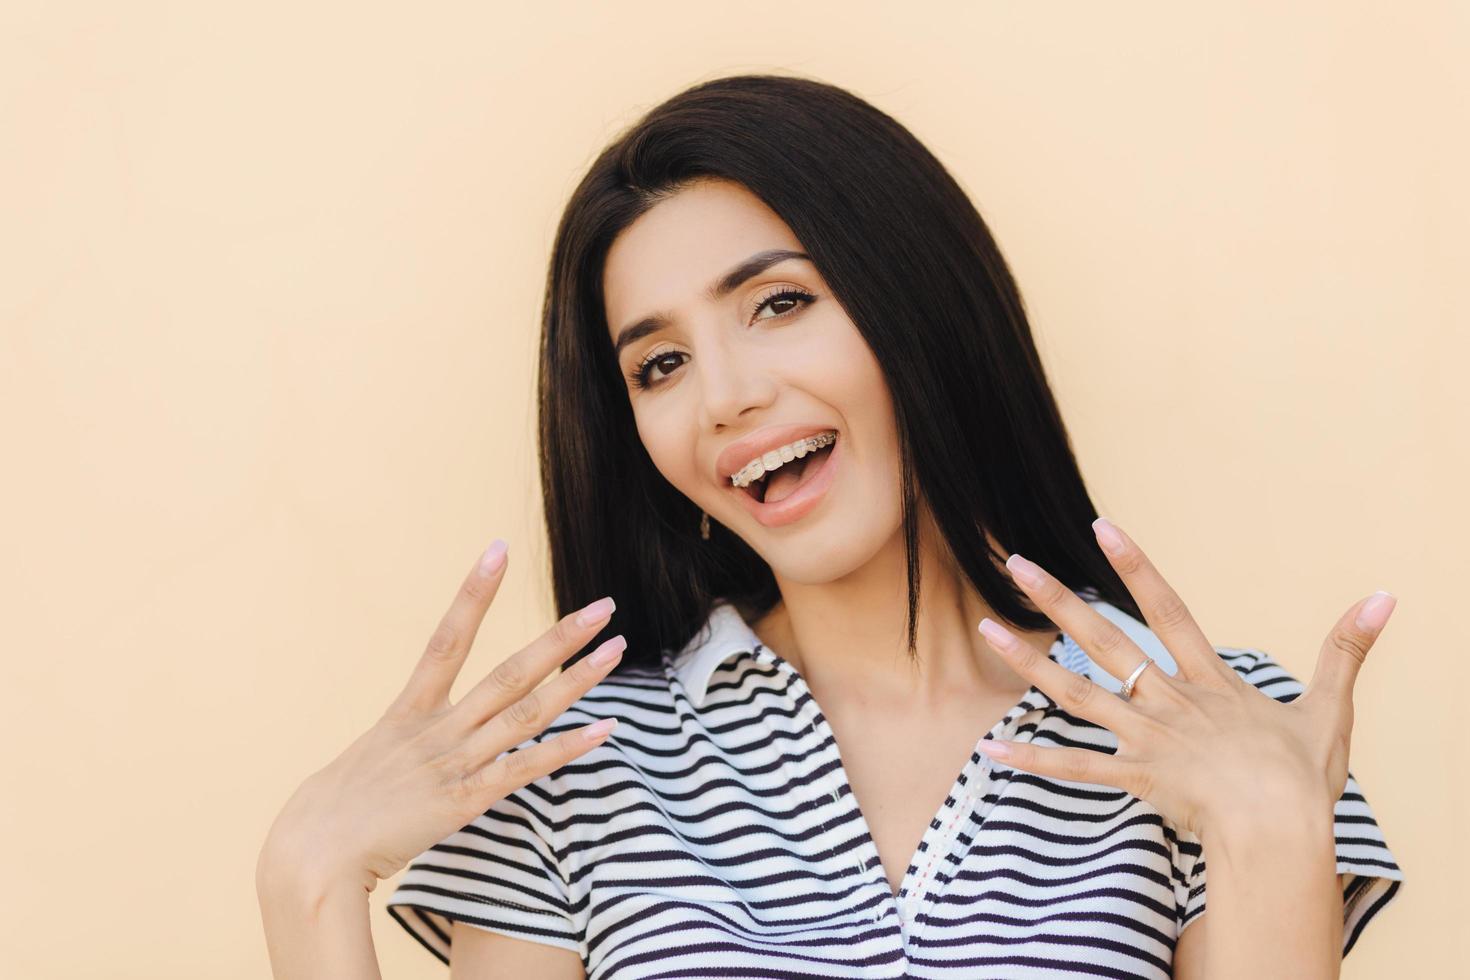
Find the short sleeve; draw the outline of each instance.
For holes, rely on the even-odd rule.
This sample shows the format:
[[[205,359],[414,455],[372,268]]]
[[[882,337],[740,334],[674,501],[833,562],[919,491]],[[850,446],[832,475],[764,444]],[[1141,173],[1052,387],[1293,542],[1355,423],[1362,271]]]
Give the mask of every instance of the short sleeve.
[[[476,819],[412,860],[387,903],[388,914],[448,966],[453,921],[461,921],[493,932],[582,952],[584,931],[573,904],[558,854],[546,777],[509,794]]]
[[[1334,806],[1334,831],[1338,873],[1346,875],[1343,893],[1343,957],[1349,953],[1370,920],[1385,908],[1401,891],[1404,876],[1390,849],[1358,782],[1349,770],[1344,790]],[[1174,856],[1179,931],[1196,920],[1205,909],[1206,861],[1197,838],[1180,830]],[[1304,685],[1263,651],[1220,647],[1216,651],[1253,686],[1281,702],[1291,702],[1305,690]]]

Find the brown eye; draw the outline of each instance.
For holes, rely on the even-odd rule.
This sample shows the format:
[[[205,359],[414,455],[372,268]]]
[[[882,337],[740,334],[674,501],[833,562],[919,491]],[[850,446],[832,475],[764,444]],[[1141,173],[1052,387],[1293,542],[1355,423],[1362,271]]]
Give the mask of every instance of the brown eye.
[[[662,383],[663,378],[649,380],[649,371],[656,365],[671,359],[684,356],[682,352],[674,351],[663,351],[653,353],[645,357],[635,369],[630,377],[630,381],[635,388],[642,389],[656,386]]]
[[[804,305],[815,301],[815,296],[802,290],[785,287],[765,297],[756,304],[753,312],[753,319],[774,319],[789,314]],[[754,316],[768,306],[781,308],[773,316],[767,317]]]

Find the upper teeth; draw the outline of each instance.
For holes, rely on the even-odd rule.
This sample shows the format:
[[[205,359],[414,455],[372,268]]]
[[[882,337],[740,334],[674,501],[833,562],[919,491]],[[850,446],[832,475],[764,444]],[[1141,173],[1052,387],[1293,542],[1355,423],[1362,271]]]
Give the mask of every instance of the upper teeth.
[[[761,478],[765,474],[778,468],[786,462],[799,458],[835,442],[837,435],[832,432],[824,432],[774,449],[753,460],[731,476],[732,485],[736,487],[744,487]]]

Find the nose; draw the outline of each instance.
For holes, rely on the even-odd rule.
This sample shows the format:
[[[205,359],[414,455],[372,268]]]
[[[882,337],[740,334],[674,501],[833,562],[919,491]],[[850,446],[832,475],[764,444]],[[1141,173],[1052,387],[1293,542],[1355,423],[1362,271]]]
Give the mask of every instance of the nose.
[[[703,400],[700,409],[702,427],[712,431],[723,426],[735,426],[746,424],[742,416],[769,406],[775,398],[778,386],[768,363],[762,363],[760,355],[751,350],[741,351],[738,344],[728,345],[717,341],[706,344],[703,357],[695,357]]]

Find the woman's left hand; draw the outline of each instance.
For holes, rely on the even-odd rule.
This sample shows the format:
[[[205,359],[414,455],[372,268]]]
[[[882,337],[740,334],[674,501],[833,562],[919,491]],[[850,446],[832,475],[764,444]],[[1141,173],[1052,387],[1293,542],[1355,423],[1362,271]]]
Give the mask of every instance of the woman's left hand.
[[[1312,678],[1298,698],[1282,704],[1245,681],[1215,650],[1180,599],[1137,545],[1101,517],[1093,526],[1101,546],[1146,618],[1148,626],[1174,657],[1179,671],[1172,676],[1155,663],[1141,672],[1128,699],[1047,658],[987,617],[979,627],[993,649],[1067,712],[1110,729],[1119,739],[1116,754],[1078,748],[1040,748],[1025,742],[982,740],[979,747],[1008,766],[1057,779],[1114,786],[1146,801],[1179,826],[1201,836],[1207,826],[1245,810],[1315,801],[1330,809],[1345,789],[1353,714],[1352,694],[1358,671],[1396,604],[1393,596],[1378,592],[1347,609],[1323,642]],[[1016,553],[1005,564],[1020,588],[1047,617],[1074,639],[1097,665],[1122,681],[1146,658],[1122,630],[1052,576]]]

